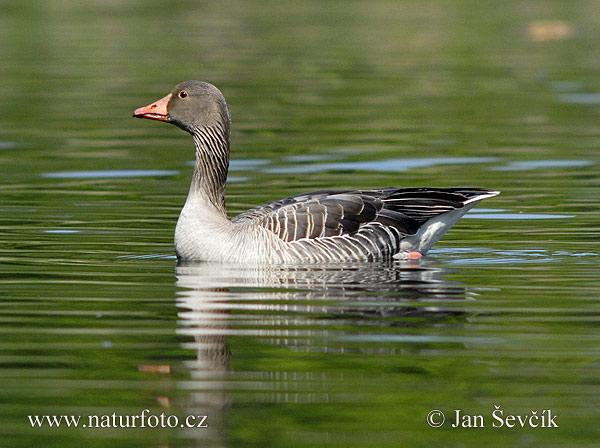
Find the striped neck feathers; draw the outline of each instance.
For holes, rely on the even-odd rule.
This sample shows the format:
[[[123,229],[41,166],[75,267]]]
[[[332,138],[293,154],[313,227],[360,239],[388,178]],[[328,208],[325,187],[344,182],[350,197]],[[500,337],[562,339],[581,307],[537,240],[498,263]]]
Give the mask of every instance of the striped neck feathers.
[[[206,199],[218,210],[226,217],[225,192],[229,161],[229,128],[220,123],[215,124],[217,125],[198,128],[193,131],[193,135],[196,151],[196,164],[191,188],[191,192],[202,195]]]

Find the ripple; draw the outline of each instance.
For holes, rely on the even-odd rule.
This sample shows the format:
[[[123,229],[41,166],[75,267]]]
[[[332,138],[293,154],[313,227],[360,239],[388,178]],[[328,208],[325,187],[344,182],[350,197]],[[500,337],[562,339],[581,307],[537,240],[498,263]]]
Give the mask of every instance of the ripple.
[[[74,179],[89,179],[112,178],[123,178],[146,177],[151,177],[172,176],[177,175],[181,172],[177,170],[99,170],[95,171],[74,171],[52,172],[42,173],[41,176],[45,178]]]
[[[112,234],[116,232],[108,231],[87,230],[67,229],[48,229],[43,231],[43,233],[50,234],[78,234],[99,235],[103,235]]]
[[[544,168],[564,168],[590,166],[595,163],[591,161],[581,160],[534,160],[530,161],[525,161],[511,162],[505,166],[495,167],[491,167],[488,169],[495,171],[513,171],[530,170]]]
[[[488,265],[518,264],[537,263],[547,263],[556,261],[557,260],[551,257],[543,258],[510,257],[506,256],[502,258],[495,258],[492,256],[488,257],[470,258],[457,259],[449,261],[448,264],[461,265],[475,265],[479,264]]]
[[[241,171],[252,170],[258,167],[270,164],[272,162],[268,159],[234,159],[230,160],[229,171]],[[195,160],[191,160],[187,162],[186,161],[186,165],[193,167],[197,164]]]
[[[361,335],[345,335],[337,337],[336,339],[344,341],[361,342],[379,342],[412,343],[431,343],[435,342],[448,343],[478,343],[482,344],[499,343],[503,342],[503,339],[495,337],[466,337],[452,336],[448,337],[431,335],[414,335],[392,334],[363,334]]]
[[[235,159],[230,161],[229,171],[237,171],[250,169],[270,164],[270,159]]]
[[[0,149],[12,149],[17,147],[17,145],[15,142],[7,141],[0,141]]]
[[[564,103],[570,104],[591,105],[600,105],[600,93],[568,93],[559,95],[559,100]]]
[[[308,155],[296,155],[283,157],[283,160],[287,162],[298,163],[298,162],[302,163],[311,162],[317,162],[334,159],[334,155],[330,154],[310,154]]]
[[[328,171],[335,171],[358,170],[380,172],[397,172],[406,171],[417,168],[423,168],[441,165],[472,164],[487,163],[495,162],[501,159],[494,157],[458,157],[454,158],[412,158],[390,159],[375,161],[365,161],[334,163],[327,163],[304,165],[281,166],[264,170],[269,173],[282,174],[316,173]]]
[[[171,259],[175,260],[178,258],[174,255],[166,254],[145,254],[141,255],[124,255],[118,256],[115,258],[122,259]]]
[[[544,214],[540,213],[492,213],[470,212],[465,215],[463,219],[478,219],[501,220],[535,220],[558,219],[563,219],[574,218],[575,215]]]
[[[229,183],[235,183],[244,182],[248,181],[249,178],[244,176],[228,176],[227,181]]]
[[[559,262],[561,258],[568,257],[578,258],[597,257],[599,253],[589,252],[551,251],[544,249],[499,250],[486,249],[484,248],[453,248],[451,249],[434,249],[429,252],[430,255],[447,256],[454,259],[447,260],[447,263],[457,265],[475,265],[479,264],[488,265],[522,264],[535,263],[554,263]]]
[[[549,85],[555,92],[574,92],[582,88],[582,83],[578,81],[558,81],[554,82],[550,82]]]

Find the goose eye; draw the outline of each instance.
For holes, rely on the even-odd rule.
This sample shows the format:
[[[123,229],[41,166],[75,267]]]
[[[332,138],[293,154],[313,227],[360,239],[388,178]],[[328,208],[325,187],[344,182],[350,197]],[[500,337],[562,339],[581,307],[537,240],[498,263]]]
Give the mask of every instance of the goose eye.
[[[183,99],[186,98],[188,96],[187,92],[184,91],[180,91],[178,95],[180,99],[181,98]]]

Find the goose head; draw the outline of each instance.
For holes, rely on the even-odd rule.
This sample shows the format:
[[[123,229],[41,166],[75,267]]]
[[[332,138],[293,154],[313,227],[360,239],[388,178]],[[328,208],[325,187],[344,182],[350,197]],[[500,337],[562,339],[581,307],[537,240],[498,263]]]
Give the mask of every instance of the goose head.
[[[229,107],[222,93],[214,85],[200,81],[187,81],[179,84],[166,96],[146,106],[135,110],[133,116],[137,118],[143,118],[171,123],[192,134],[199,129],[218,126],[228,130],[231,122]]]

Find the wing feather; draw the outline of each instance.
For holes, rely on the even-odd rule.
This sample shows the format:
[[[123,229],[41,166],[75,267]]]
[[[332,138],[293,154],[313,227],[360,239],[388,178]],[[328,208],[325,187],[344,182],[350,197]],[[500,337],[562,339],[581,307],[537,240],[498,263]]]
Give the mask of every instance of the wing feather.
[[[347,252],[355,256],[364,251],[369,257],[381,255],[392,255],[397,252],[402,238],[416,234],[421,226],[432,218],[462,208],[476,200],[496,194],[488,190],[465,188],[428,189],[424,188],[392,188],[373,190],[359,190],[353,191],[325,190],[302,194],[259,206],[235,217],[231,220],[237,223],[264,227],[286,242],[295,244],[297,251],[309,254],[318,250],[327,251],[331,257]]]

